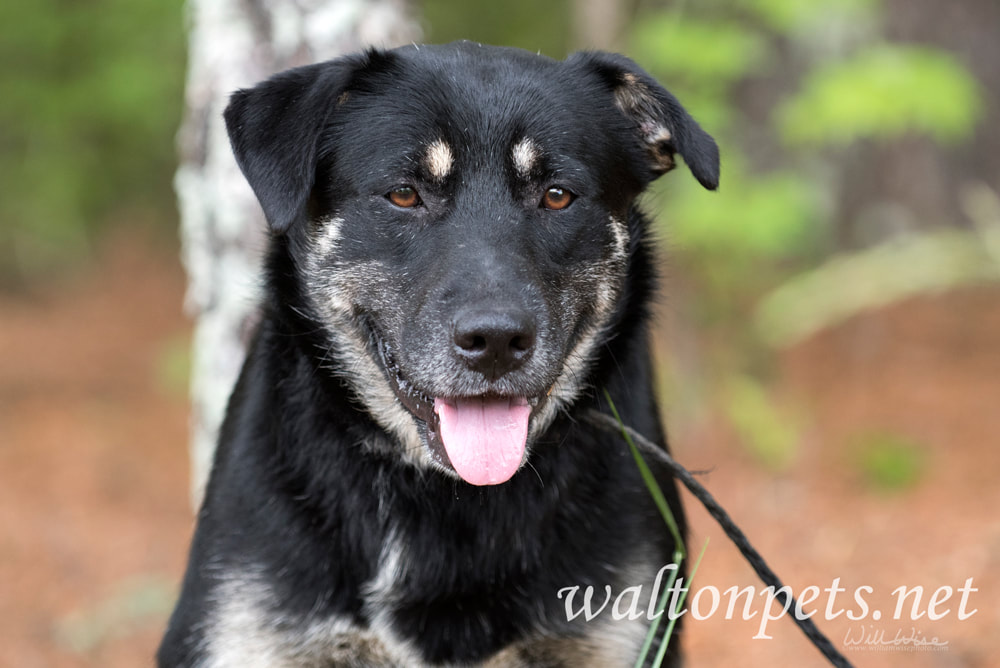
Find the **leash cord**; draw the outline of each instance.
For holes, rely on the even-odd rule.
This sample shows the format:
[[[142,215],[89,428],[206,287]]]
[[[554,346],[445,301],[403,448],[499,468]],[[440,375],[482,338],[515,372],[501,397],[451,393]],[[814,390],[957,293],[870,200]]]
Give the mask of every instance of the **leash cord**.
[[[775,599],[780,601],[786,610],[799,608],[795,598],[789,595],[778,577],[720,504],[694,477],[688,470],[674,460],[668,452],[629,427],[617,421],[613,417],[595,410],[589,410],[585,416],[588,421],[600,428],[619,434],[623,429],[648,454],[652,455],[669,468],[672,472],[702,504],[723,529],[728,538],[732,541],[763,582],[776,592]],[[801,618],[793,612],[792,617],[803,632],[832,665],[842,668],[853,668],[852,664],[837,650],[833,644],[818,628],[809,617]]]

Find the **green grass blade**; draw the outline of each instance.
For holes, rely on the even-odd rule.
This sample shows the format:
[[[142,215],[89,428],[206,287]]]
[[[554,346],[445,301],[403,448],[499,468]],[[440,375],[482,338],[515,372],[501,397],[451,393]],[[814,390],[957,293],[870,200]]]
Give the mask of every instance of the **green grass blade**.
[[[707,537],[698,557],[693,566],[688,578],[687,587],[680,595],[675,613],[683,609],[684,603],[693,585],[694,577],[707,549],[709,541]],[[675,616],[669,620],[664,639],[660,646],[657,654],[654,660],[653,668],[660,668],[665,656],[676,622],[679,617]]]
[[[622,435],[628,445],[644,483],[672,535],[675,545],[672,561],[679,567],[670,573],[665,588],[657,605],[655,618],[651,624],[635,666],[641,668],[645,663],[663,618],[668,599],[669,592],[675,583],[682,563],[687,554],[685,545],[675,518],[659,485],[627,430],[609,393],[604,389],[604,395],[614,417],[620,426]],[[664,637],[660,644],[655,665],[659,666],[663,659],[677,619],[671,619]],[[678,604],[683,604],[684,594]]]
[[[644,482],[653,498],[656,505],[670,530],[676,545],[681,554],[681,559],[687,556],[686,550],[677,523],[655,478],[646,464],[637,447],[628,433],[615,405],[608,392],[604,389],[604,395],[615,418],[621,427],[622,434],[632,453]]]
[[[635,668],[641,668],[643,667],[663,618],[663,614],[667,604],[670,590],[676,581],[679,570],[679,566],[684,556],[680,552],[675,550],[673,554],[674,563],[678,564],[678,568],[672,571],[669,576],[655,610],[655,617],[652,621],[648,630],[639,656],[635,664]],[[670,630],[667,635],[662,644],[666,644],[669,639]]]

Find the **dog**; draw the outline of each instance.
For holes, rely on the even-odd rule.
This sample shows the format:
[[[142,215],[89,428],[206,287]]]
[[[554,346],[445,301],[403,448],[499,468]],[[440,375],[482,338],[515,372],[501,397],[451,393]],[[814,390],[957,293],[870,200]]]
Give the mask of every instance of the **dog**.
[[[618,600],[591,616],[570,609],[567,587],[594,587],[594,609],[607,592],[629,592],[646,605],[657,573],[670,562],[674,545],[623,439],[587,426],[584,411],[605,409],[602,390],[612,397],[627,425],[664,444],[651,378],[648,321],[656,280],[650,226],[635,199],[680,156],[704,188],[717,188],[720,156],[715,142],[653,77],[624,56],[584,51],[561,62],[521,50],[461,43],[366,52],[290,70],[233,95],[224,115],[236,160],[260,203],[271,231],[261,321],[228,407],[180,595],[157,656],[160,667],[499,666],[626,666],[635,662],[650,624],[649,615],[625,615]],[[682,507],[670,473],[650,463],[682,528]],[[674,635],[667,665],[680,661]]]

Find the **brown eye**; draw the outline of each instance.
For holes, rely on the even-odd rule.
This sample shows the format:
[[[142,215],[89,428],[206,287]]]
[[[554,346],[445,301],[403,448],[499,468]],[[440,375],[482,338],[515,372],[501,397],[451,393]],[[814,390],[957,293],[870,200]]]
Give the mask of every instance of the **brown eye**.
[[[550,187],[544,194],[540,204],[541,208],[552,210],[561,210],[566,208],[574,200],[574,195],[569,191],[563,188],[557,187]]]
[[[389,192],[386,196],[389,201],[396,206],[403,208],[413,208],[423,203],[416,190],[409,186],[402,186],[396,188]]]

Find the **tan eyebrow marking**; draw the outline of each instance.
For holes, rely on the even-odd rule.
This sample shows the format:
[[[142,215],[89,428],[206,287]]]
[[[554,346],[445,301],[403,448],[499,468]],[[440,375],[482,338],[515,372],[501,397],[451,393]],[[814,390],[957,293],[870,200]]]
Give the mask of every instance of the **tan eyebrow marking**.
[[[440,181],[446,178],[451,171],[454,163],[454,158],[450,147],[442,139],[438,139],[429,146],[424,157],[424,163],[427,169],[435,180]]]
[[[525,178],[529,175],[536,163],[540,154],[538,146],[529,138],[523,138],[513,147],[512,154],[513,163],[517,172],[520,177]]]

